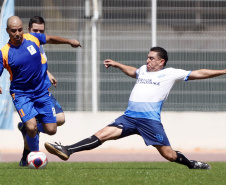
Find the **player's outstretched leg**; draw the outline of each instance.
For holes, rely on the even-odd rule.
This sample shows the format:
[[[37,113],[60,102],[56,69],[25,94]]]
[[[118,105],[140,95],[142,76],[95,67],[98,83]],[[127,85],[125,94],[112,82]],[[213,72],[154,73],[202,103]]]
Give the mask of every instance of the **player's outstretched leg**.
[[[45,147],[48,152],[57,156],[63,160],[68,160],[71,154],[81,151],[94,149],[102,144],[100,140],[94,135],[81,141],[72,145],[66,146],[64,146],[55,142],[55,144],[52,144],[47,142],[45,143]]]

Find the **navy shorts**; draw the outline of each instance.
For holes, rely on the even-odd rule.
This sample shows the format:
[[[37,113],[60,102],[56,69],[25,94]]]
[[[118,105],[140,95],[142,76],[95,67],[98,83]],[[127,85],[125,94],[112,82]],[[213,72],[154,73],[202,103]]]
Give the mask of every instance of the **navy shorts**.
[[[131,135],[136,134],[140,135],[144,140],[147,146],[148,145],[155,145],[170,146],[170,144],[165,132],[162,124],[161,123],[161,122],[154,120],[142,118],[134,118],[123,115],[119,117],[110,124],[107,126],[114,126],[120,128],[122,128],[122,133],[120,137],[121,138],[126,137]]]
[[[58,102],[52,94],[50,93],[49,95],[51,99],[55,109],[56,113],[57,114],[63,112],[63,110],[59,103]]]

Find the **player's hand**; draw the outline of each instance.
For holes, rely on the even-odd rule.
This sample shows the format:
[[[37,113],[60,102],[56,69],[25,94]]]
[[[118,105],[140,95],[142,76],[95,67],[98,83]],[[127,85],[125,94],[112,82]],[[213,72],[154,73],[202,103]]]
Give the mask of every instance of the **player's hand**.
[[[109,66],[116,67],[118,63],[115,61],[110,59],[106,59],[103,63],[107,69],[108,68],[111,67]]]
[[[57,85],[57,81],[53,75],[47,70],[47,73],[50,81],[53,86],[56,87]]]
[[[57,86],[57,80],[53,77],[54,78],[50,79],[51,84],[55,87]]]
[[[75,39],[71,39],[70,41],[70,45],[75,48],[80,47],[81,47],[81,46],[80,42]]]
[[[0,86],[0,94],[4,93],[3,92],[2,88]]]

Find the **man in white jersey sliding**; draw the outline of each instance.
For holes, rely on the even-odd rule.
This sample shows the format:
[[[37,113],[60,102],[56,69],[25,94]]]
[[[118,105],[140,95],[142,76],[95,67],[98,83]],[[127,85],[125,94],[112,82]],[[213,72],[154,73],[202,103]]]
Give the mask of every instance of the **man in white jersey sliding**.
[[[146,145],[151,145],[155,147],[164,158],[170,161],[185,165],[191,169],[211,169],[210,165],[206,163],[193,160],[189,160],[180,152],[172,149],[161,122],[160,115],[163,103],[166,99],[171,89],[176,82],[191,80],[210,78],[226,74],[226,70],[216,70],[202,69],[194,71],[186,71],[181,69],[165,68],[165,66],[168,60],[168,55],[164,48],[158,47],[152,47],[147,58],[146,65],[141,66],[139,69],[119,63],[110,59],[105,60],[104,64],[106,68],[113,67],[118,68],[127,75],[133,78],[137,78],[136,83],[131,93],[129,100],[128,107],[124,114],[116,119],[109,125],[95,133],[94,135],[79,142],[74,144],[65,146],[58,144],[44,143],[47,151],[59,157],[63,160],[67,160],[71,154],[81,151],[94,149],[106,141],[119,139],[125,137],[135,134],[140,135],[144,140]]]

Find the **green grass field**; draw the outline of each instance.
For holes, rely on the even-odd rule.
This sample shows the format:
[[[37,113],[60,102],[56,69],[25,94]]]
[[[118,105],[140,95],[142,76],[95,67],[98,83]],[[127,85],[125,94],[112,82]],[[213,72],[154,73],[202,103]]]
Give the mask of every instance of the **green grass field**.
[[[17,163],[0,163],[0,185],[18,185],[22,184],[43,185],[56,185],[60,184],[65,185],[69,184],[86,185],[103,185],[101,184],[109,185],[113,184],[118,185],[146,185],[144,184],[153,185],[157,184],[172,185],[176,184],[187,185],[185,184],[194,185],[198,184],[213,185],[217,185],[226,184],[226,163],[222,162],[211,162],[212,170],[190,170],[186,167],[175,163],[165,162],[132,162],[96,163],[60,162],[49,162],[47,168],[42,170],[23,168],[19,167]]]

